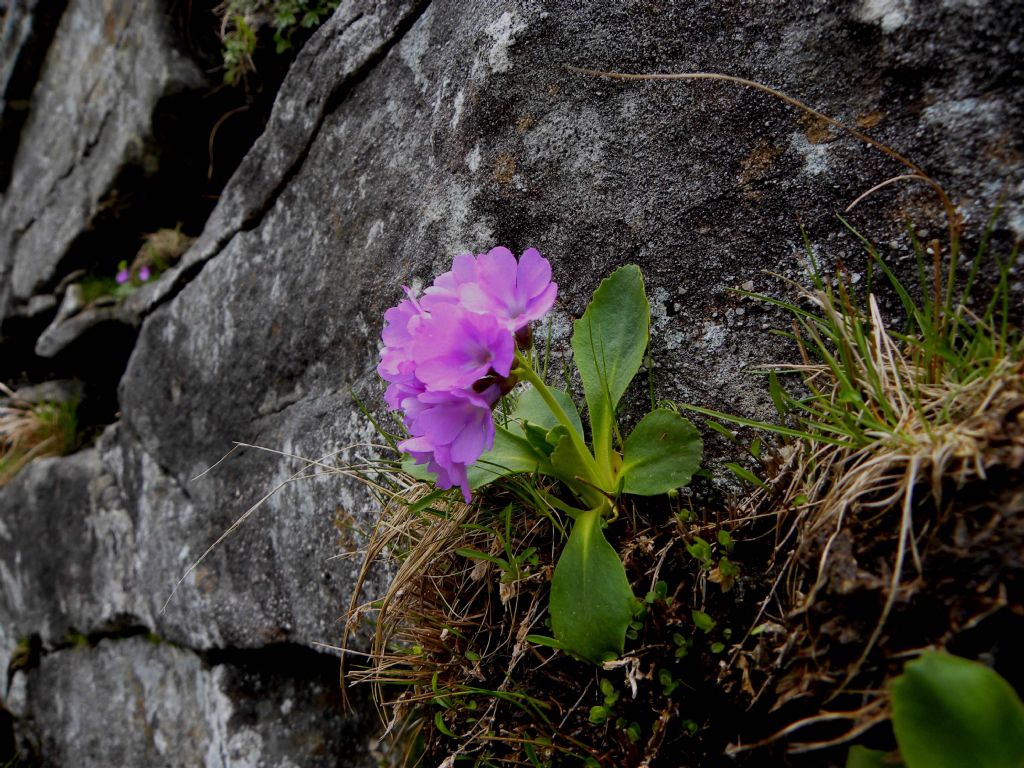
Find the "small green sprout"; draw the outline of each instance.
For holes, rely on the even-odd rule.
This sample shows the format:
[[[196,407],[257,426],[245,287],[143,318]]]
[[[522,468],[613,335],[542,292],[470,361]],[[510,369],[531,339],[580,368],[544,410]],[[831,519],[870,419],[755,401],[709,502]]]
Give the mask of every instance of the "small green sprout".
[[[662,602],[667,606],[671,606],[673,602],[673,598],[668,595],[668,584],[663,580],[659,580],[656,584],[654,590],[648,592],[644,602],[648,605],[652,605],[658,602]]]
[[[658,672],[658,679],[659,683],[662,687],[662,691],[664,696],[668,697],[672,695],[674,691],[678,688],[679,682],[673,679],[671,672],[667,669],[662,668]]]
[[[672,637],[674,645],[676,646],[675,653],[675,659],[683,659],[687,654],[692,642],[679,633],[674,633]]]
[[[694,609],[691,613],[693,621],[697,628],[703,632],[708,633],[715,627],[716,623],[708,614],[702,611]]]
[[[701,567],[707,569],[711,569],[712,559],[712,549],[710,544],[705,540],[698,536],[694,536],[691,542],[686,543],[686,548],[689,554],[700,563]]]

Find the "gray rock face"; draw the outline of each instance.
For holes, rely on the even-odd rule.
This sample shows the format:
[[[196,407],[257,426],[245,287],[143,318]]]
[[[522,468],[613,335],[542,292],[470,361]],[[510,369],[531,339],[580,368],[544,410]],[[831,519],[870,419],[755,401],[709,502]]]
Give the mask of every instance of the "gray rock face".
[[[154,174],[159,164],[159,149],[152,145],[154,113],[161,100],[187,89],[199,88],[206,80],[196,66],[173,48],[163,5],[156,0],[121,0],[112,4],[98,0],[71,0],[62,16],[32,95],[31,106],[12,165],[10,182],[0,201],[0,321],[20,308],[35,293],[59,281],[61,265],[76,239],[123,203],[125,176]],[[26,16],[49,5],[41,2],[29,5]]]
[[[298,766],[369,766],[366,733],[360,733],[361,722],[341,719],[338,691],[323,682],[314,653],[280,650],[251,658],[205,660],[189,651],[141,637],[103,641],[94,647],[70,648],[44,656],[36,669],[17,675],[18,713],[39,736],[37,757],[47,766],[206,766],[210,768],[294,768]]]
[[[789,354],[765,332],[781,323],[775,314],[726,290],[787,291],[763,269],[806,282],[801,223],[826,269],[840,260],[853,274],[863,271],[864,254],[834,216],[863,191],[906,170],[886,157],[759,92],[719,82],[613,82],[568,71],[567,65],[636,72],[720,71],[767,83],[869,133],[919,163],[952,193],[975,236],[1003,189],[1008,195],[997,243],[1024,233],[1023,19],[1011,0],[748,4],[689,3],[361,2],[346,4],[307,44],[282,87],[270,124],[230,182],[199,239],[172,272],[129,297],[124,311],[144,321],[120,388],[121,418],[94,450],[35,464],[0,493],[0,650],[10,654],[19,639],[35,633],[53,647],[72,629],[86,633],[139,624],[182,647],[150,646],[140,639],[51,654],[28,676],[25,717],[40,711],[47,691],[73,692],[108,679],[107,721],[137,716],[173,694],[195,705],[200,748],[191,764],[226,762],[236,735],[208,701],[236,701],[195,654],[335,641],[357,564],[334,556],[357,550],[378,509],[359,483],[336,474],[292,480],[305,465],[297,456],[359,462],[375,453],[376,436],[352,395],[379,412],[381,388],[374,373],[382,313],[401,298],[400,285],[425,286],[462,251],[537,246],[552,262],[561,295],[554,319],[556,353],[601,277],[628,261],[642,267],[654,310],[654,383],[661,396],[768,418],[771,404],[759,380],[741,368]],[[114,112],[79,108],[77,136],[108,136],[61,181],[44,167],[34,174],[49,181],[3,203],[7,253],[0,253],[0,288],[20,302],[55,280],[59,255],[96,203],[83,171],[102,146],[131,155]],[[878,191],[849,215],[852,224],[877,241],[907,249],[902,219],[912,214],[923,237],[942,237],[942,214],[927,186],[904,183]],[[86,755],[98,724],[63,711],[34,723],[48,756]],[[151,765],[174,765],[155,738],[131,730],[116,748]],[[161,612],[178,577],[252,505],[278,486],[279,490],[202,562]],[[214,471],[193,481],[232,448],[232,440],[280,451],[240,450]],[[34,106],[17,159],[32,158],[33,120],[44,113]],[[163,738],[175,744],[178,715],[168,710]],[[153,92],[189,78],[166,70]],[[284,701],[270,684],[251,700]],[[69,7],[64,24],[91,7],[84,0]],[[147,18],[139,9],[124,30]]]
[[[10,180],[11,165],[21,130],[27,116],[30,96],[67,0],[23,0],[6,5],[0,32],[0,191],[5,190]]]

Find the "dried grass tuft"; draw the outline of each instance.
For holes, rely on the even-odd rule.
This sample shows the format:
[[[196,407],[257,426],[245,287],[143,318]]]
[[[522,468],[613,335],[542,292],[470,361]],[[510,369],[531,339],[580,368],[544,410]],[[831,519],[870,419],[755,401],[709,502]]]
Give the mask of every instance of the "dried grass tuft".
[[[6,385],[0,383],[0,464],[0,487],[7,484],[24,466],[34,459],[39,457],[63,455],[73,448],[76,438],[77,425],[74,403],[34,403],[22,399]]]
[[[775,580],[751,626],[759,625],[772,605],[787,628],[784,644],[765,637],[755,655],[772,655],[771,671],[752,698],[756,701],[774,685],[775,709],[801,697],[822,697],[826,703],[851,692],[858,705],[846,712],[822,711],[783,728],[767,741],[786,738],[804,727],[845,719],[849,726],[829,738],[790,745],[793,753],[828,747],[854,739],[888,717],[885,683],[912,650],[885,637],[895,605],[910,606],[932,579],[961,565],[984,562],[985,532],[1001,527],[1009,537],[1023,534],[1024,489],[1019,478],[1024,459],[1024,369],[1018,345],[994,345],[995,353],[938,365],[925,347],[936,342],[920,336],[894,334],[885,324],[873,295],[863,316],[830,291],[802,291],[834,333],[829,346],[843,350],[843,364],[813,364],[798,328],[795,335],[804,359],[803,364],[773,366],[774,371],[796,373],[814,399],[834,405],[853,420],[866,413],[872,415],[849,429],[822,409],[804,439],[778,454],[773,482],[754,492],[744,503],[747,514],[777,511]],[[1006,586],[998,578],[987,584],[975,607],[934,638],[921,631],[917,642],[942,644],[1006,606]],[[836,604],[858,593],[873,591],[883,596],[866,638],[856,631],[864,616],[836,617]],[[825,615],[831,617],[830,638],[818,647]],[[860,646],[855,654],[829,652],[836,645]],[[745,652],[736,649],[731,660],[735,664]],[[732,748],[733,754],[764,743]]]

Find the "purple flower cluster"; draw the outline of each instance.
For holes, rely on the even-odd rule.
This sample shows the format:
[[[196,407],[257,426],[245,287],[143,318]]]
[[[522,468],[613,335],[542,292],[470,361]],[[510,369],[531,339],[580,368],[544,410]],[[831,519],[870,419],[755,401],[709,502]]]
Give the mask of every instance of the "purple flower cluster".
[[[116,283],[121,286],[130,280],[132,275],[131,270],[127,267],[126,262],[122,261],[119,266],[119,270],[116,275]],[[149,266],[144,265],[138,270],[137,277],[139,282],[147,282],[151,276],[151,271]]]
[[[384,345],[377,371],[388,384],[385,397],[390,410],[400,410],[410,436],[397,447],[436,474],[439,488],[460,487],[467,502],[471,499],[466,469],[493,445],[495,430],[490,411],[512,383],[509,379],[515,355],[516,334],[549,311],[557,296],[557,285],[551,281],[551,265],[535,248],[527,249],[518,261],[508,248],[496,247],[482,255],[464,254],[456,257],[451,270],[437,277],[419,300],[406,288],[407,298],[385,313],[386,325],[381,334]]]

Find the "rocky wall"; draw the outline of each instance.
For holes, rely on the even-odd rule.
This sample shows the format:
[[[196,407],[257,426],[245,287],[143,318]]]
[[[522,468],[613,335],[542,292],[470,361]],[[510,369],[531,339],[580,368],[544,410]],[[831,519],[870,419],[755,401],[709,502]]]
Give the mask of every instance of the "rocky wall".
[[[561,292],[553,326],[556,352],[601,276],[626,261],[642,267],[654,309],[653,374],[660,395],[759,417],[771,415],[764,384],[743,367],[792,354],[766,333],[780,318],[728,289],[787,290],[771,273],[807,280],[801,226],[822,262],[862,273],[865,254],[835,216],[859,194],[907,169],[861,143],[757,91],[721,82],[614,82],[572,72],[567,65],[635,72],[718,71],[767,83],[893,146],[932,174],[960,204],[970,245],[1001,195],[1006,199],[994,241],[999,248],[1024,233],[1023,14],[1010,0],[868,0],[846,3],[360,1],[344,4],[303,49],[283,83],[266,128],[229,181],[197,240],[175,268],[112,309],[128,332],[130,357],[117,389],[118,413],[96,444],[70,457],[36,461],[0,492],[0,658],[14,659],[9,699],[20,740],[48,765],[362,765],[368,760],[366,713],[341,714],[323,669],[335,660],[313,650],[336,641],[358,562],[335,556],[355,551],[378,510],[358,484],[336,475],[289,483],[303,456],[360,459],[376,436],[353,397],[378,409],[380,387],[373,372],[382,312],[400,298],[400,285],[422,286],[462,251],[536,246],[551,260]],[[90,259],[86,244],[111,194],[146,190],[145,150],[159,106],[170,95],[199,86],[200,73],[173,44],[162,7],[143,0],[70,0],[40,71],[0,209],[0,304],[4,371],[34,370],[37,340],[61,298],[60,279]],[[942,213],[928,187],[907,183],[880,190],[850,214],[851,223],[907,259],[905,220],[927,236],[942,236]],[[194,571],[163,608],[179,576],[249,507],[282,482],[282,488]],[[87,375],[90,350],[104,345],[94,326],[84,353],[67,357]],[[197,480],[235,441],[281,451],[242,450]]]

